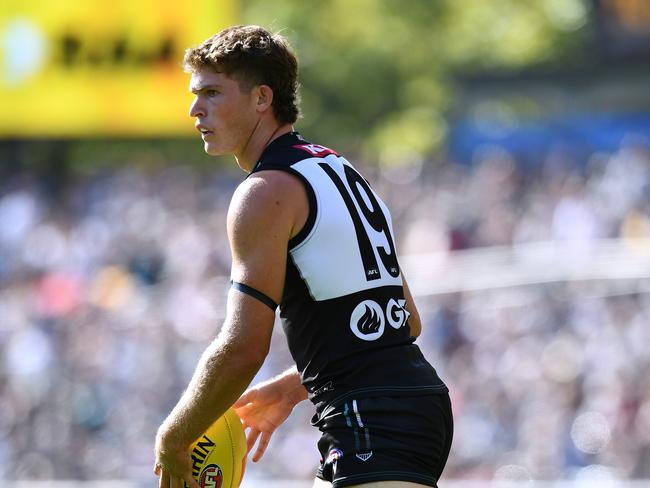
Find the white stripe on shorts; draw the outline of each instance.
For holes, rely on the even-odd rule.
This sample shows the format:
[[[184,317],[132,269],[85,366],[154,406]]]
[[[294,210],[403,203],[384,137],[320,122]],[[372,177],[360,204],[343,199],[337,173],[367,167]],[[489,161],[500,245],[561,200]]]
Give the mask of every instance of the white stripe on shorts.
[[[356,415],[356,418],[359,426],[363,428],[364,426],[359,413],[356,399],[354,400],[353,401],[353,409]]]

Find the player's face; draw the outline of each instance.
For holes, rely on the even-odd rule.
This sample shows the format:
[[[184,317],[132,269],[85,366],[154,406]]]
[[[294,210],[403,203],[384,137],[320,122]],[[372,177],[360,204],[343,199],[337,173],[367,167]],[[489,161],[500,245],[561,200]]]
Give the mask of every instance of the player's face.
[[[190,91],[196,96],[190,108],[190,116],[196,119],[195,126],[199,131],[204,142],[204,150],[210,155],[234,154],[236,156],[242,154],[254,129],[259,120],[259,113],[255,110],[256,102],[252,91],[241,88],[239,82],[221,73],[216,72],[210,69],[204,69],[192,74],[190,82]]]

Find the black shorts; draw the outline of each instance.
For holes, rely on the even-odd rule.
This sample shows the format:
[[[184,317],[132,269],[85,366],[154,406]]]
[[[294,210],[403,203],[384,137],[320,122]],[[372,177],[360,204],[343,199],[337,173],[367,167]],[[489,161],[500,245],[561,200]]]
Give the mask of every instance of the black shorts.
[[[313,423],[322,433],[318,446],[321,456],[321,463],[317,473],[318,478],[332,483],[335,488],[376,481],[406,481],[435,487],[448,458],[453,434],[453,423],[450,400],[447,392],[420,396],[371,397],[350,400],[327,412]]]

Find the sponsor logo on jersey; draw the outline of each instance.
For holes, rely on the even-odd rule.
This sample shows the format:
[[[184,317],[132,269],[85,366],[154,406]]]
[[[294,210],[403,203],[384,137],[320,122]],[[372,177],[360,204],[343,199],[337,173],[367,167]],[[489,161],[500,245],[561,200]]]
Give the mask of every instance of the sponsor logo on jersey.
[[[334,391],[334,386],[332,381],[328,381],[326,384],[316,390],[312,393],[314,397],[321,395],[329,391]]]
[[[351,315],[350,326],[353,333],[359,338],[366,341],[372,341],[381,337],[384,331],[385,323],[384,313],[381,307],[377,302],[370,300],[364,300],[356,306]]]
[[[364,300],[357,305],[352,312],[350,320],[350,327],[355,336],[366,341],[373,341],[378,339],[383,335],[386,321],[393,329],[398,329],[405,325],[410,315],[406,308],[406,299],[390,299],[387,304],[385,312],[380,304],[372,300]]]
[[[309,153],[314,156],[319,157],[323,157],[329,155],[334,155],[339,156],[336,152],[326,147],[320,145],[314,144],[303,144],[301,145],[294,145],[295,148],[300,149]]]
[[[410,314],[406,309],[406,299],[400,299],[396,300],[394,299],[390,299],[387,305],[386,312],[387,321],[394,329],[398,329],[404,325],[409,318]]]
[[[357,453],[356,456],[359,459],[364,462],[368,461],[371,457],[372,457],[373,453],[371,450],[370,452],[364,453]]]
[[[199,479],[199,486],[202,488],[221,488],[223,483],[223,474],[221,469],[218,465],[214,464],[209,464],[202,470]]]

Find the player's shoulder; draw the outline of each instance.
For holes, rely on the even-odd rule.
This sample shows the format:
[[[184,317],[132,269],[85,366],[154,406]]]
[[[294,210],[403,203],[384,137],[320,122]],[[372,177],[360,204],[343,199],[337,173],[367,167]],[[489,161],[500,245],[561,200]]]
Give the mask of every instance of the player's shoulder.
[[[229,220],[238,220],[255,221],[259,220],[274,221],[283,216],[291,217],[298,206],[302,205],[304,197],[304,190],[303,185],[297,177],[284,171],[271,169],[252,174],[241,183],[234,192],[229,209]]]

